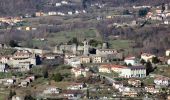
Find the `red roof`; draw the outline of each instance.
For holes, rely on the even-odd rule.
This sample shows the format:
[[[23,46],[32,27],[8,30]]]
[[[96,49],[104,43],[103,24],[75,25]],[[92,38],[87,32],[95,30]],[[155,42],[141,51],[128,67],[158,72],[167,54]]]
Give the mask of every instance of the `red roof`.
[[[111,64],[107,64],[105,65],[101,65],[101,67],[110,68],[128,68],[126,66],[118,65]]]
[[[137,57],[134,56],[129,57],[125,58],[125,60],[133,60]]]
[[[142,56],[152,56],[152,54],[144,53],[142,53]]]

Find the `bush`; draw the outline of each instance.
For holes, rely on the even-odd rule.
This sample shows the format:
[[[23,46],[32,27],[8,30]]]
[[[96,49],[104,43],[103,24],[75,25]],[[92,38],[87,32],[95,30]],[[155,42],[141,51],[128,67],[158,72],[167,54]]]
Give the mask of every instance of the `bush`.
[[[52,80],[56,81],[57,82],[63,81],[62,80],[63,78],[61,74],[59,73],[55,74],[52,75]]]
[[[148,12],[148,9],[146,8],[142,9],[140,9],[139,12],[139,16],[142,17],[146,16]]]
[[[14,40],[10,40],[9,45],[12,47],[17,47],[18,45],[19,44],[15,41]]]

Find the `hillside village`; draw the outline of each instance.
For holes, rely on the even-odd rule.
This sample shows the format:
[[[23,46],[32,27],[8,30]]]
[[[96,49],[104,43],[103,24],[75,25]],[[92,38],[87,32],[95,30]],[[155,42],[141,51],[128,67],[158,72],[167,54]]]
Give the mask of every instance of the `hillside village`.
[[[39,10],[18,15],[12,16],[1,16],[0,19],[0,100],[81,100],[170,100],[170,45],[169,32],[170,14],[169,3],[162,3],[158,5],[140,5],[113,7],[106,2],[98,2],[94,1],[89,3],[88,0],[83,0],[82,4],[79,2],[64,0],[51,0],[51,2],[47,2],[42,6],[52,8],[47,10]]]
[[[166,50],[163,58],[167,58],[167,60],[161,60],[161,58],[153,54],[146,53],[142,53],[140,57],[132,56],[124,57],[121,51],[107,48],[106,42],[105,44],[104,42],[102,48],[98,48],[96,51],[96,54],[90,54],[89,49],[93,47],[88,44],[88,40],[83,40],[84,46],[76,46],[75,44],[67,45],[60,45],[59,48],[55,48],[54,51],[50,51],[44,50],[19,47],[12,48],[10,47],[1,47],[1,49],[15,49],[14,54],[1,56],[0,61],[1,63],[0,68],[1,74],[7,74],[2,76],[1,75],[0,84],[2,84],[1,89],[7,89],[11,88],[10,92],[11,91],[15,91],[16,95],[12,96],[12,99],[15,100],[18,98],[21,100],[24,98],[24,94],[18,94],[18,93],[23,91],[31,89],[30,95],[33,95],[38,98],[63,98],[74,99],[87,98],[92,99],[96,98],[103,99],[119,98],[120,97],[124,98],[128,97],[139,98],[157,98],[158,94],[161,95],[166,94],[167,98],[169,92],[168,87],[170,83],[170,79],[168,74],[161,70],[162,68],[169,69],[170,61],[168,58],[170,54],[170,50]],[[45,71],[39,70],[45,66],[47,66]],[[155,70],[160,70],[162,73],[155,73]],[[67,84],[64,87],[56,84],[63,84]],[[93,92],[95,89],[100,95]],[[58,70],[57,73],[52,71],[55,69]],[[47,68],[51,65],[51,69]],[[45,88],[40,88],[39,85],[43,87]],[[112,92],[114,91],[120,91],[118,92]],[[64,71],[65,74],[61,73]],[[102,92],[102,94],[99,93]]]

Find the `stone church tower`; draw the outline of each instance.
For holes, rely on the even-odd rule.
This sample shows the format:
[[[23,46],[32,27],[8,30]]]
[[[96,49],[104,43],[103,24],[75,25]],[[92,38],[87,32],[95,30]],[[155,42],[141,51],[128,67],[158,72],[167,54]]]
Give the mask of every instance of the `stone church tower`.
[[[85,39],[83,43],[84,43],[84,53],[82,54],[87,55],[89,54],[89,45],[87,40]]]
[[[77,45],[75,44],[72,45],[72,50],[73,54],[77,54]]]

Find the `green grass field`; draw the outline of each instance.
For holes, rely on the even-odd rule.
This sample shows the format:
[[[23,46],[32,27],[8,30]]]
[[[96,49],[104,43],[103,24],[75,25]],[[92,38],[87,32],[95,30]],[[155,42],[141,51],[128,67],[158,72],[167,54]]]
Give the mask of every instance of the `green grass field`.
[[[158,65],[157,70],[156,68],[154,72],[151,73],[161,75],[165,76],[170,77],[170,72],[169,74],[170,70],[170,66],[166,65],[165,66],[163,65]]]
[[[1,47],[0,51],[0,55],[10,55],[12,54],[17,50],[13,49],[2,49]]]
[[[83,41],[85,38],[89,38],[87,39],[92,38],[98,39],[102,40],[100,38],[96,38],[96,30],[94,29],[75,29],[77,30],[69,31],[64,31],[56,33],[52,33],[48,38],[47,36],[47,41],[36,40],[34,39],[32,40],[34,48],[35,47],[41,47],[47,45],[54,46],[60,43],[65,43],[72,39],[74,37],[76,37],[79,41]]]
[[[111,48],[120,49],[126,49],[130,47],[130,40],[123,40],[117,39],[119,40],[109,40],[109,43]]]
[[[0,94],[0,100],[5,100],[5,95],[4,94]]]

